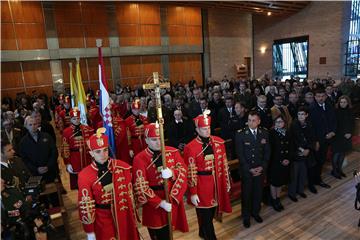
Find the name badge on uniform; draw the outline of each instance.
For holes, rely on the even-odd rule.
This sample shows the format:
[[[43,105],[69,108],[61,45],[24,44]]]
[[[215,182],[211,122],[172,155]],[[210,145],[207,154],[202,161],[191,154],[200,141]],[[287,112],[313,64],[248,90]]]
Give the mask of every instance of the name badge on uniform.
[[[44,137],[43,142],[48,142],[48,140],[49,139],[45,138]]]
[[[261,144],[266,144],[267,142],[265,138],[264,137],[261,141]]]
[[[245,145],[251,145],[251,143],[249,142],[244,142]]]

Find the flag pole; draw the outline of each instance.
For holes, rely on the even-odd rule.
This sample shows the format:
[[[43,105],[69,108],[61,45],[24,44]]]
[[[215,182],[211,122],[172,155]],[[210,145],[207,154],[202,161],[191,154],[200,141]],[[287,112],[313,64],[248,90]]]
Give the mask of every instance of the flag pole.
[[[72,76],[72,62],[69,62],[70,79],[70,86],[71,100],[71,104],[72,106],[70,107],[74,108],[75,106],[75,97],[73,95],[75,94],[74,89],[73,83],[72,79],[73,80],[71,76]]]

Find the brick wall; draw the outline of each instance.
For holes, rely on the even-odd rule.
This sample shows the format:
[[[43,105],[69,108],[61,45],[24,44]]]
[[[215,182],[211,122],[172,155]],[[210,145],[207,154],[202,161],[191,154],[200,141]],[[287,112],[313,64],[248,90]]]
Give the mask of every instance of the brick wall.
[[[226,75],[230,78],[235,76],[236,72],[235,71],[234,64],[240,64],[244,63],[244,57],[252,57],[252,18],[250,13],[241,13],[237,11],[214,9],[209,9],[208,12],[209,46],[210,50],[210,75],[212,79],[222,79]]]
[[[349,17],[351,5],[351,1],[346,2],[312,2],[300,12],[285,18],[261,16],[254,16],[253,20],[254,28],[254,71],[255,77],[260,77],[266,72],[271,75],[272,69],[272,46],[273,40],[308,35],[309,37],[309,78],[313,78],[329,76],[335,78],[339,78],[343,75],[345,48],[349,26]],[[326,64],[319,64],[319,57],[326,57]],[[266,47],[266,52],[263,54],[259,51],[262,46]]]

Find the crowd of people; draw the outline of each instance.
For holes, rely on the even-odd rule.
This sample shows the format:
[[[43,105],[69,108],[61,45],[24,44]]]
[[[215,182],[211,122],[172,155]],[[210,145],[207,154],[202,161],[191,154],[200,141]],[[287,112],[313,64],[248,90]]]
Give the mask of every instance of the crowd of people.
[[[241,197],[243,225],[247,228],[251,226],[251,216],[256,222],[261,223],[261,204],[264,199],[278,212],[284,210],[280,197],[284,186],[288,186],[286,195],[294,202],[307,197],[304,191],[306,186],[312,194],[317,194],[317,187],[332,188],[323,179],[323,167],[327,159],[331,158],[332,170],[330,174],[337,179],[346,178],[343,168],[345,156],[352,148],[351,140],[355,125],[355,118],[360,112],[360,79],[336,81],[329,79],[303,80],[292,78],[285,81],[268,79],[256,80],[229,80],[225,77],[220,81],[209,81],[202,88],[193,80],[184,85],[172,84],[170,89],[161,89],[161,97],[165,131],[167,168],[162,168],[160,145],[154,92],[138,87],[134,89],[117,85],[111,96],[111,110],[116,149],[108,153],[108,139],[104,134],[102,118],[99,109],[99,93],[89,89],[87,97],[87,124],[80,123],[80,110],[71,106],[71,96],[64,93],[54,93],[50,98],[44,94],[31,96],[21,95],[14,101],[8,98],[2,99],[1,116],[1,140],[2,202],[7,191],[25,184],[24,175],[41,176],[46,183],[60,181],[56,132],[61,135],[60,152],[70,178],[70,189],[78,189],[80,218],[89,239],[109,239],[115,236],[132,236],[125,239],[138,239],[139,235],[136,229],[136,210],[133,206],[143,206],[143,225],[147,227],[152,239],[167,239],[169,228],[166,212],[173,212],[173,228],[184,232],[188,231],[183,199],[186,191],[188,203],[196,207],[199,226],[199,236],[205,239],[217,239],[212,221],[220,212],[231,212],[230,198],[231,182],[241,180]],[[228,172],[228,160],[238,159],[238,170]],[[2,224],[21,215],[13,213],[13,208],[1,215],[7,217]],[[163,181],[168,181],[170,200],[165,201]],[[114,223],[111,210],[115,205],[118,221]],[[129,219],[124,230],[119,231],[119,224],[125,224],[123,218]],[[56,199],[50,199],[49,204],[56,205]],[[20,164],[24,167],[13,167]]]

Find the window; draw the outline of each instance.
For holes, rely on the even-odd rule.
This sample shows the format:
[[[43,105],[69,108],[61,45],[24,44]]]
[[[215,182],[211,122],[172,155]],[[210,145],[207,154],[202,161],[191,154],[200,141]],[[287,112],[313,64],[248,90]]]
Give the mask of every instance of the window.
[[[305,37],[300,37],[288,39],[275,40],[273,46],[273,76],[279,78],[283,80],[288,79],[292,76],[301,78],[302,79],[307,78],[308,72],[308,36],[303,36]]]
[[[360,48],[359,44],[360,40],[360,0],[352,0],[351,15],[350,21],[349,38],[347,44],[346,58],[345,69],[345,75],[348,76],[353,77],[355,78],[360,77]]]

